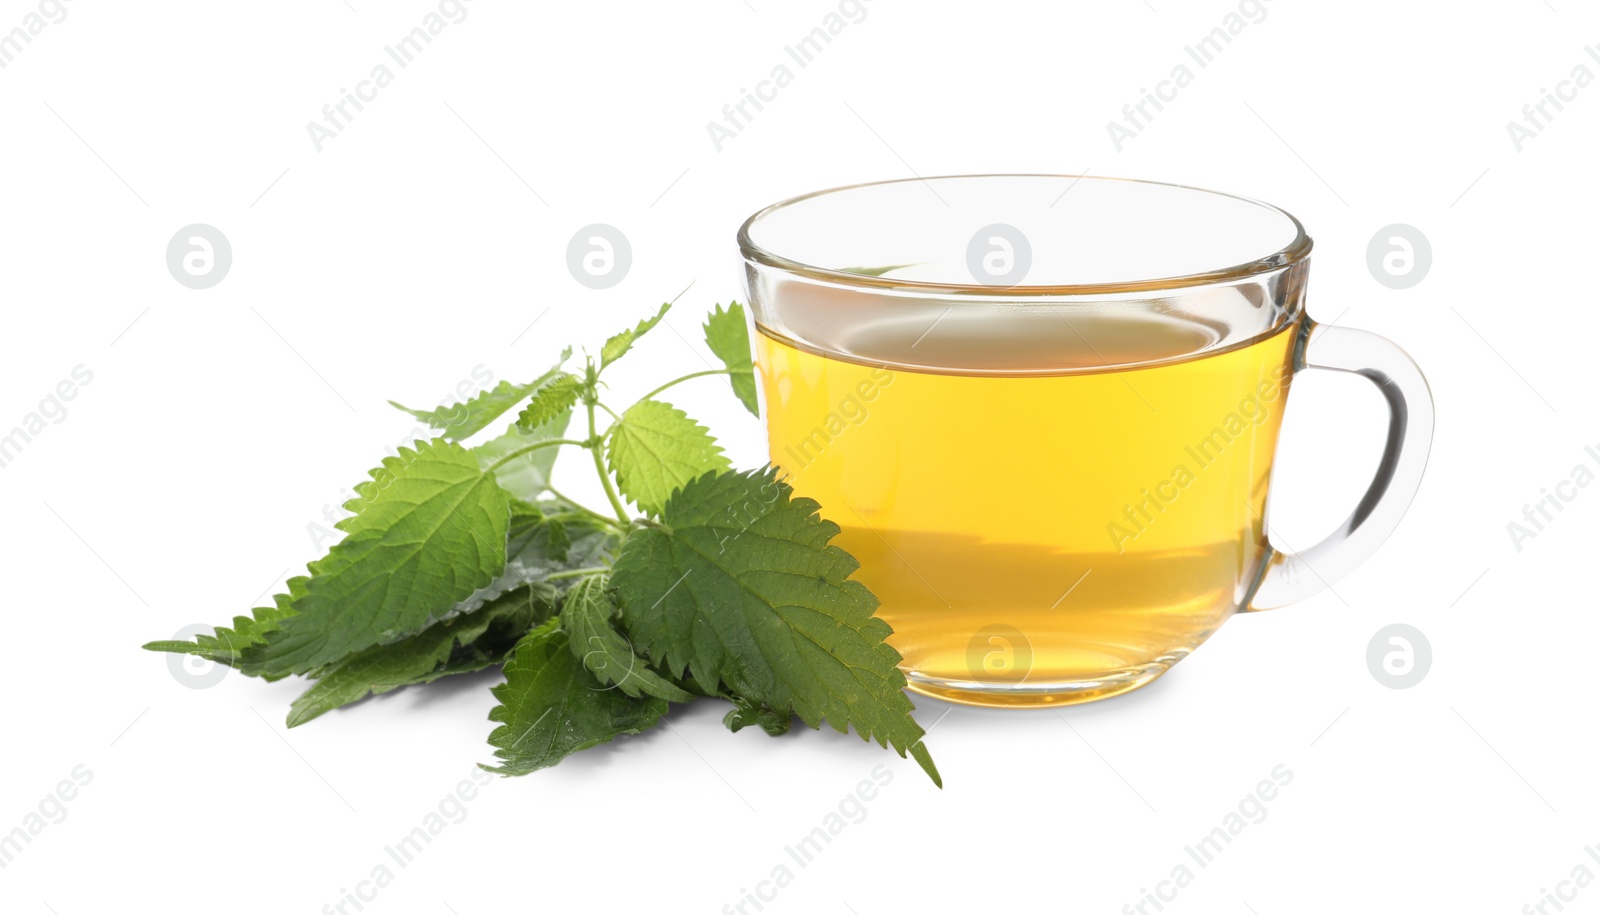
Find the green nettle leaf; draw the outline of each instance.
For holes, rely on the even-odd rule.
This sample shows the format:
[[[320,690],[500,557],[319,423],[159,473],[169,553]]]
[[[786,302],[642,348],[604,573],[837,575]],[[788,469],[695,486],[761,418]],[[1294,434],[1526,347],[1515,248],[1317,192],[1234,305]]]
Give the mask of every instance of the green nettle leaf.
[[[549,520],[545,514],[558,512],[564,504],[553,500],[536,506],[513,501],[506,542],[504,570],[495,579],[457,604],[452,615],[470,612],[508,592],[527,584],[544,581],[553,574],[609,564],[618,546],[618,534],[592,521],[574,518],[565,522]],[[551,583],[558,590],[570,587],[575,579],[568,578]]]
[[[631,348],[632,344],[660,322],[671,306],[671,302],[663,304],[654,316],[641,320],[635,327],[612,336],[603,345],[601,351],[601,369],[618,360]]]
[[[525,501],[534,501],[547,491],[559,447],[550,446],[533,450],[512,459],[494,470],[497,481],[509,494]],[[535,429],[523,429],[513,423],[501,436],[473,447],[471,452],[479,458],[480,466],[486,471],[514,452],[540,442],[563,437],[572,415],[566,410]]]
[[[884,641],[892,630],[873,614],[878,601],[861,583],[848,578],[859,567],[853,556],[828,543],[840,529],[817,515],[818,503],[799,497],[769,469],[757,472],[708,474],[689,483],[667,503],[661,515],[664,526],[634,531],[624,544],[612,573],[626,628],[639,648],[674,677],[687,671],[702,688],[712,692],[720,681],[738,698],[776,710],[791,709],[812,729],[826,721],[842,733],[851,725],[862,737],[910,754],[937,785],[941,781],[922,739],[924,732],[912,718],[898,652]]]
[[[445,405],[426,411],[409,408],[391,399],[390,404],[441,432],[448,440],[461,441],[484,429],[498,417],[530,395],[538,386],[539,382],[516,384],[503,379],[495,387],[481,392],[470,401]]]
[[[754,371],[749,334],[743,307],[737,302],[731,302],[725,312],[720,305],[709,315],[704,325],[705,339],[708,346],[730,372],[729,378],[735,394],[752,415],[759,417]]]
[[[556,618],[524,635],[504,668],[506,682],[492,690],[500,704],[490,712],[490,720],[499,723],[488,739],[501,763],[484,769],[507,775],[520,775],[557,764],[568,755],[627,734],[635,734],[657,724],[669,709],[667,701],[653,697],[631,699],[619,689],[607,689],[587,671],[569,648],[569,635],[558,628]]]
[[[566,526],[562,521],[552,519],[545,522],[545,530],[546,552],[550,559],[559,562],[566,563],[571,545],[571,538]]]
[[[610,565],[621,543],[621,534],[596,520],[583,517],[570,517],[564,521],[547,521],[542,532],[549,570],[544,575]],[[549,514],[556,514],[569,507],[557,499],[541,503],[542,508]],[[519,554],[512,554],[510,562],[529,562]],[[572,580],[556,581],[557,587],[570,587]]]
[[[708,472],[729,470],[731,464],[708,431],[681,411],[662,401],[643,400],[624,412],[612,431],[607,452],[609,466],[616,475],[621,492],[649,514],[658,515],[673,492],[692,480]]]
[[[537,391],[518,417],[516,423],[517,428],[527,431],[535,430],[570,411],[582,393],[582,382],[574,375],[563,372],[554,377]]]
[[[369,647],[394,641],[448,616],[460,602],[496,579],[505,569],[510,497],[481,468],[475,455],[459,445],[436,438],[386,459],[345,507],[357,513],[337,523],[347,536],[314,564],[303,595],[293,603],[294,612],[263,642],[244,651],[245,671],[267,675],[307,672]]]
[[[788,732],[792,724],[793,714],[790,710],[775,710],[767,706],[735,698],[734,708],[727,713],[723,720],[724,725],[735,733],[748,726],[757,725],[770,736],[779,736]]]
[[[294,613],[293,602],[304,594],[307,577],[299,576],[286,581],[287,593],[274,595],[274,606],[254,608],[251,616],[235,616],[231,627],[217,627],[211,635],[197,635],[192,642],[170,640],[152,641],[143,646],[146,650],[191,654],[234,667],[240,667],[245,649],[264,643],[268,634],[276,630],[282,621]],[[271,680],[280,679],[285,673],[265,678]]]
[[[351,704],[370,694],[380,694],[404,686],[431,682],[446,676],[480,670],[502,660],[527,628],[554,613],[554,590],[523,587],[471,614],[444,620],[398,642],[368,648],[339,661],[319,673],[314,685],[292,703],[287,724],[296,727],[336,708]]]
[[[454,441],[461,441],[486,428],[489,424],[556,377],[561,371],[560,367],[570,356],[572,351],[570,346],[563,351],[557,364],[538,378],[525,384],[516,384],[502,379],[494,388],[479,393],[474,399],[465,402],[443,405],[433,410],[422,411],[409,408],[391,400],[390,404],[441,431],[444,437]]]
[[[569,645],[574,654],[602,684],[615,686],[634,699],[646,694],[670,701],[683,702],[693,701],[695,696],[674,685],[649,668],[648,662],[636,655],[624,637],[612,625],[617,609],[606,594],[607,582],[604,572],[580,579],[568,592],[561,611],[561,626],[569,634]]]

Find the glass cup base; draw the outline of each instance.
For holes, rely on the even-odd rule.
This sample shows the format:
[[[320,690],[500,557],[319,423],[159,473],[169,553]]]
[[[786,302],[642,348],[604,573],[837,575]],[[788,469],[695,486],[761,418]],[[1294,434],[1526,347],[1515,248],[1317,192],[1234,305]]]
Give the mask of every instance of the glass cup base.
[[[1006,683],[931,678],[913,671],[906,672],[908,687],[912,692],[949,702],[973,706],[1007,708],[1040,708],[1080,704],[1108,698],[1135,690],[1157,679],[1189,652],[1165,656],[1145,665],[1104,672],[1091,678],[1045,682]]]

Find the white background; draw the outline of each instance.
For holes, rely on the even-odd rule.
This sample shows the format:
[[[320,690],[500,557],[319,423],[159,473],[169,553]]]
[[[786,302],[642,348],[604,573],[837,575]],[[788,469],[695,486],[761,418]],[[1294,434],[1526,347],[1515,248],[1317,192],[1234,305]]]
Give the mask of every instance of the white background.
[[[1182,52],[1237,8],[1227,2],[941,3],[876,0],[719,152],[705,129],[836,7],[826,2],[531,4],[477,0],[319,153],[305,130],[436,5],[324,0],[256,4],[71,2],[66,20],[48,26],[0,72],[4,358],[0,362],[0,427],[10,429],[80,363],[94,379],[0,474],[5,582],[0,832],[17,825],[80,763],[94,778],[0,874],[4,911],[69,915],[135,908],[317,913],[352,889],[488,755],[491,674],[393,694],[286,732],[282,718],[298,686],[228,676],[212,689],[190,689],[140,643],[238,614],[316,555],[306,528],[411,427],[384,399],[432,404],[481,364],[499,378],[531,377],[566,343],[595,343],[694,283],[616,381],[627,394],[699,365],[699,320],[712,303],[741,296],[732,233],[746,214],[788,195],[854,181],[976,171],[1094,172],[1190,183],[1267,199],[1300,216],[1316,240],[1310,312],[1395,339],[1424,367],[1439,406],[1432,462],[1410,514],[1380,554],[1329,592],[1295,607],[1235,620],[1164,679],[1132,696],[1061,712],[999,713],[917,701],[947,787],[936,791],[908,761],[836,733],[727,734],[712,703],[672,713],[670,725],[525,778],[494,782],[365,911],[473,915],[512,910],[723,912],[786,863],[795,874],[766,912],[1124,911],[1184,862],[1196,873],[1167,912],[1519,912],[1584,864],[1600,875],[1592,725],[1593,572],[1600,487],[1589,487],[1519,551],[1506,528],[1600,444],[1593,380],[1597,87],[1585,88],[1519,153],[1505,127],[1587,58],[1600,16],[1573,0],[1476,3],[1276,0],[1204,70]],[[1316,540],[1353,506],[1376,458],[1382,423],[1378,398],[1359,380],[1307,376],[1292,402],[1273,499],[1276,530],[1296,546]],[[231,273],[204,292],[178,285],[163,262],[168,239],[191,222],[216,225],[233,244]],[[626,279],[604,292],[578,285],[564,265],[568,238],[596,221],[625,231],[635,254]],[[1368,240],[1389,223],[1413,224],[1432,241],[1432,271],[1407,291],[1380,286],[1365,266]],[[1425,632],[1435,659],[1422,684],[1394,691],[1367,671],[1367,641],[1395,621]],[[762,428],[713,380],[674,399],[718,432],[741,467],[764,461]],[[1280,763],[1294,779],[1208,868],[1183,855]],[[808,868],[784,854],[881,763],[893,780]],[[1119,153],[1104,125],[1186,61],[1195,80]],[[37,3],[3,0],[0,30],[20,24]],[[557,480],[596,496],[575,462]],[[1600,906],[1600,886],[1587,887],[1577,910]]]

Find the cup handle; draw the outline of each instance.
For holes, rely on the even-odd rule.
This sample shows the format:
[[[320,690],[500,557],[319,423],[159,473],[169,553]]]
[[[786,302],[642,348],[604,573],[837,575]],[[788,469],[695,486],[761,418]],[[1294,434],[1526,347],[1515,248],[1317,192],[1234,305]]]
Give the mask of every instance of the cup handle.
[[[1399,346],[1380,336],[1363,330],[1312,323],[1295,360],[1295,373],[1306,368],[1358,373],[1377,385],[1389,408],[1387,441],[1373,481],[1351,515],[1328,537],[1303,551],[1286,553],[1271,546],[1257,589],[1244,608],[1249,611],[1271,609],[1293,603],[1328,589],[1372,555],[1396,528],[1420,485],[1433,437],[1434,407],[1429,387],[1419,368]]]

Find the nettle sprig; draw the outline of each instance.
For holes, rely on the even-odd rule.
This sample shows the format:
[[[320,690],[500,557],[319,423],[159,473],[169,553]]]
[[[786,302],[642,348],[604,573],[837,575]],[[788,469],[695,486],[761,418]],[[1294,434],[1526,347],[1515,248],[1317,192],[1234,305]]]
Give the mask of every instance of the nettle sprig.
[[[736,472],[708,430],[658,396],[677,384],[704,376],[726,376],[742,405],[759,415],[745,310],[736,302],[711,312],[704,325],[706,343],[726,368],[690,373],[661,385],[619,413],[603,402],[604,374],[667,314],[669,305],[609,340],[577,370],[569,371],[570,347],[554,367],[526,385],[505,381],[465,402],[421,412],[395,404],[440,433],[383,460],[344,507],[354,513],[337,524],[345,536],[266,606],[191,641],[157,641],[146,649],[193,654],[267,680],[302,674],[313,683],[289,708],[291,728],[370,695],[502,664],[506,681],[494,688],[493,771],[512,776],[551,766],[577,751],[655,726],[674,704],[708,698],[733,704],[723,722],[734,732],[752,724],[778,736],[797,718],[815,730],[824,723],[912,756],[937,785],[941,782],[912,714],[889,625],[874,615],[878,601],[851,577],[859,563],[831,541],[840,530],[769,468]],[[555,457],[564,448],[587,450],[610,506],[607,513],[584,506],[549,485]],[[515,421],[498,437],[466,443],[520,405]],[[567,432],[575,412],[584,420],[582,438]]]

